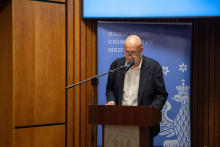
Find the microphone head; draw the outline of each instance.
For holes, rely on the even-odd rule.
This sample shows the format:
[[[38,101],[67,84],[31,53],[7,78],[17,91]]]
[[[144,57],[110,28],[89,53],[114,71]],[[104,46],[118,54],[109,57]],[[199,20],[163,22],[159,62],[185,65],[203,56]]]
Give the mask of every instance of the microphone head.
[[[125,73],[127,72],[125,71],[128,71],[132,65],[133,66],[135,64],[134,60],[131,60],[125,68],[124,74]]]
[[[134,62],[136,61],[132,60],[128,63],[132,66],[136,63]]]

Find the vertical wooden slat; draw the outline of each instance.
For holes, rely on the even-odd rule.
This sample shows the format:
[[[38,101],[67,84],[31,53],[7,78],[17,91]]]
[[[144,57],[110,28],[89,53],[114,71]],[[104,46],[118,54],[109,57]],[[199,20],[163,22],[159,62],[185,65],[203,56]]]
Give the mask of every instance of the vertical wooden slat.
[[[171,18],[171,22],[176,22],[176,19],[175,18]]]
[[[81,28],[80,21],[81,23],[80,2],[79,0],[74,0],[74,26],[73,24],[74,30],[74,49],[73,47],[74,52],[73,56],[74,60],[74,73],[73,71],[74,77],[74,83],[78,83],[81,79],[80,78],[81,71],[80,70],[80,56],[81,58],[80,51],[80,43],[81,37],[80,32]],[[74,147],[81,147],[80,140],[80,130],[81,132],[80,125],[80,100],[81,96],[80,89],[80,85],[75,87],[74,88],[74,109],[74,133],[73,131],[74,137]]]
[[[197,130],[198,116],[197,117],[198,110],[197,112],[198,105],[197,92],[198,94],[197,85],[197,78],[198,74],[197,70],[198,58],[198,19],[194,19],[193,21],[192,38],[192,66],[191,70],[192,74],[191,83],[192,87],[191,85],[191,108],[190,106],[191,110],[191,145],[193,146],[197,146]]]
[[[80,124],[81,132],[80,130],[81,139],[80,137],[81,143],[81,147],[86,147],[86,108],[85,110],[86,106],[86,84],[88,83],[85,83],[81,84],[81,95],[80,100],[81,98],[80,104],[81,104],[80,116],[81,120]],[[81,80],[86,80],[86,66],[87,60],[86,55],[87,51],[86,46],[86,20],[82,20],[81,23],[81,45],[80,49],[81,55],[81,68],[80,66],[81,74]],[[89,82],[91,82],[90,80]]]
[[[13,48],[12,41],[13,43],[12,34],[13,31],[12,26],[12,1],[8,2],[2,3],[0,5],[0,146],[3,147],[12,147],[13,145],[13,126],[14,128],[13,120],[14,122],[13,115]]]
[[[87,44],[87,57],[86,55],[87,63],[87,68],[86,66],[87,71],[86,76],[88,78],[92,78],[90,77],[94,76],[92,72],[92,58],[93,60],[92,52],[92,32],[93,34],[92,25],[92,20],[87,20],[87,26],[86,30],[87,34],[86,36]],[[92,103],[93,97],[93,87],[91,86],[91,82],[92,81],[88,82],[86,86],[87,86],[86,101],[86,108],[85,106],[86,112],[86,122],[88,122],[88,105]],[[91,143],[91,134],[92,130],[91,127],[92,127],[91,125],[87,123],[86,125],[87,131],[86,138],[87,136],[86,146],[89,147]]]
[[[92,58],[93,56],[92,61],[92,73],[93,75],[97,75],[97,21],[95,20],[93,20],[92,27],[93,32],[92,33]],[[97,131],[95,131],[95,137],[94,135],[95,139],[95,145],[97,145]],[[96,105],[97,103],[97,92],[96,94]],[[97,126],[96,125],[94,129],[97,130]],[[93,103],[93,100],[92,101]]]
[[[162,20],[161,19],[157,19],[157,22],[161,22]]]
[[[209,142],[209,146],[214,146],[214,117],[215,119],[214,110],[214,100],[215,80],[215,48],[215,18],[211,18],[210,25],[211,26],[210,29],[210,62],[209,69],[210,73],[209,76],[209,132],[208,136]]]
[[[204,83],[203,87],[204,91],[204,100],[203,107],[204,111],[203,116],[203,145],[209,146],[208,145],[208,138],[209,130],[208,132],[209,114],[209,26],[210,28],[209,22],[209,18],[206,18],[205,20],[205,24],[204,41]]]
[[[215,132],[214,131],[215,135],[214,137],[215,139],[215,146],[220,146],[220,141],[219,143],[220,137],[220,119],[219,121],[220,113],[220,82],[220,18],[216,18],[215,28],[216,28],[216,45],[215,50],[216,48],[215,61],[215,92],[215,120],[214,124]]]
[[[162,19],[162,22],[167,22],[167,19]]]
[[[58,2],[65,2],[65,0],[44,0],[46,1],[50,1],[55,2],[53,1]]]
[[[74,72],[73,68],[74,58],[73,59],[74,53],[74,49],[73,51],[74,46],[73,41],[74,43],[74,32],[73,21],[74,17],[73,10],[73,1],[71,0],[67,0],[67,11],[66,9],[67,15],[67,53],[66,51],[67,57],[67,61],[66,65],[67,71],[67,85],[72,85],[74,82],[73,78]],[[73,88],[67,90],[67,128],[67,147],[73,147],[74,136],[73,134],[74,130],[73,128],[74,124],[73,117],[74,113],[73,104]]]
[[[187,18],[183,18],[181,22],[187,22]]]
[[[204,99],[203,90],[204,90],[203,87],[204,81],[203,77],[204,75],[204,71],[203,66],[204,68],[203,62],[204,58],[204,51],[203,53],[204,47],[204,43],[203,45],[204,39],[204,19],[199,19],[199,42],[198,58],[199,62],[198,63],[198,100],[199,98],[198,105],[198,126],[197,124],[198,128],[198,146],[202,146],[202,142],[201,140],[203,137],[203,119],[203,112],[204,114],[203,107],[203,97]]]
[[[74,29],[73,36],[74,40],[73,45],[74,53],[73,51],[74,65],[73,75],[74,79],[74,83],[90,78],[97,74],[96,63],[97,59],[96,54],[96,29],[97,25],[91,22],[94,21],[82,19],[82,15],[81,11],[82,9],[82,5],[81,0],[75,0],[73,4],[73,31]],[[87,120],[87,108],[88,104],[92,103],[93,95],[92,87],[89,80],[89,82],[83,84],[79,86],[74,87],[74,99],[73,103],[74,109],[73,116],[74,114],[73,121],[73,126],[74,133],[73,137],[74,137],[73,145],[79,147],[87,147],[91,146],[91,125],[88,125]]]
[[[147,19],[146,22],[151,22],[152,20],[151,19]]]
[[[181,22],[182,20],[182,18],[176,18],[176,22]]]

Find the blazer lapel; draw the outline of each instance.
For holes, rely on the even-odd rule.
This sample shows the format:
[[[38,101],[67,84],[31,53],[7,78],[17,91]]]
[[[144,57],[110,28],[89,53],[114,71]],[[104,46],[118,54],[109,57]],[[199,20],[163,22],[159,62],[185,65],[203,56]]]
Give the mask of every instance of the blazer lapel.
[[[119,88],[119,105],[122,105],[123,94],[124,82],[125,74],[123,72],[125,71],[122,69],[119,70],[120,78],[118,79],[119,81],[118,80]]]
[[[142,61],[141,70],[139,84],[138,99],[138,105],[140,104],[144,91],[146,83],[147,83],[150,72],[150,68],[148,62],[147,62],[145,57],[143,55],[142,58],[143,56]]]
[[[117,72],[119,78],[117,80],[117,87],[119,92],[118,95],[118,104],[121,105],[122,105],[123,93],[124,84],[125,74],[123,73],[124,71],[124,69],[119,69]],[[125,63],[126,59],[124,58],[123,57],[119,64],[119,66],[125,65]]]

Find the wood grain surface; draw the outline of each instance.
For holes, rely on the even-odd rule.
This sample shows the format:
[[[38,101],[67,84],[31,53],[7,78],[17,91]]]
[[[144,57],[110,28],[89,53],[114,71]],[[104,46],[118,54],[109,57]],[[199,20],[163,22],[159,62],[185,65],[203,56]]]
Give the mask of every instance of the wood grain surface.
[[[13,143],[13,58],[12,37],[12,3],[10,2],[5,2],[4,4],[0,4],[0,146],[3,147],[12,147]]]
[[[56,126],[49,126],[41,127],[29,128],[15,129],[15,135],[14,139],[15,145],[17,147],[65,147],[65,125],[58,125]]]
[[[77,0],[71,1],[73,0],[67,0],[67,27],[68,31],[67,32],[68,39],[67,48],[67,57],[68,55],[67,68],[68,72],[67,77],[67,81],[68,85],[74,84],[92,77],[97,74],[97,51],[96,49],[97,45],[96,41],[97,20],[90,20],[82,19],[82,1]],[[67,110],[68,114],[67,126],[71,130],[67,129],[67,138],[73,138],[73,141],[69,140],[67,145],[70,146],[75,145],[73,146],[88,147],[91,145],[91,126],[88,122],[88,110],[87,105],[93,102],[93,92],[92,87],[89,80],[89,82],[77,86],[67,90],[68,98],[68,106]],[[73,134],[72,134],[71,129],[73,130]]]
[[[95,105],[95,112],[94,123],[97,125],[118,125],[133,126],[137,126],[150,127],[157,124],[162,121],[162,113],[157,109],[153,106],[148,106],[150,107],[144,106],[137,106],[139,107],[133,106],[126,106],[110,105],[112,106],[106,105]],[[89,116],[88,123],[91,124],[93,123],[93,108],[94,108],[92,104],[90,104],[89,107]],[[147,117],[142,117],[145,116]]]
[[[65,5],[60,4],[37,2],[38,1],[15,0],[13,4],[14,8],[13,34],[14,60],[14,84],[15,116],[15,127],[32,125],[36,125],[56,123],[61,123],[65,122]]]
[[[74,57],[73,59],[74,51],[74,31],[73,24],[74,20],[73,7],[73,2],[72,0],[68,0],[67,11],[68,12],[66,18],[67,18],[66,23],[67,21],[67,35],[66,33],[68,43],[66,47],[67,47],[67,53],[66,51],[67,59],[66,67],[67,69],[67,81],[66,86],[70,85],[74,83]],[[73,104],[74,100],[73,93],[74,89],[72,88],[67,90],[67,123],[66,121],[67,125],[67,147],[73,147],[74,145],[74,120],[73,122],[74,114],[74,106],[73,108],[74,102]]]
[[[61,2],[65,3],[65,0],[46,0],[44,1],[53,2]]]

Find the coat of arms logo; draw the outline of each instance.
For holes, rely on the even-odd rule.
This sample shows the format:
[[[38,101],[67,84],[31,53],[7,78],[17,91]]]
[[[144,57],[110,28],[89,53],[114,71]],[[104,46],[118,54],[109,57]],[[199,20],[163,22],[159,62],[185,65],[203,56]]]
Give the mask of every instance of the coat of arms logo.
[[[174,120],[170,119],[167,115],[167,113],[170,109],[171,111],[171,104],[167,101],[162,110],[162,122],[160,123],[161,127],[161,131],[160,131],[159,135],[166,135],[166,137],[171,137],[175,135],[176,135],[177,139],[173,140],[168,140],[164,141],[163,146],[168,147],[189,147],[191,146],[191,142],[190,123],[190,108],[189,104],[190,98],[189,89],[190,91],[190,86],[185,86],[185,81],[183,78],[182,82],[182,86],[176,86],[178,93],[176,96],[175,94],[173,99],[172,97],[172,99],[178,102],[181,102],[181,106],[179,112]]]

